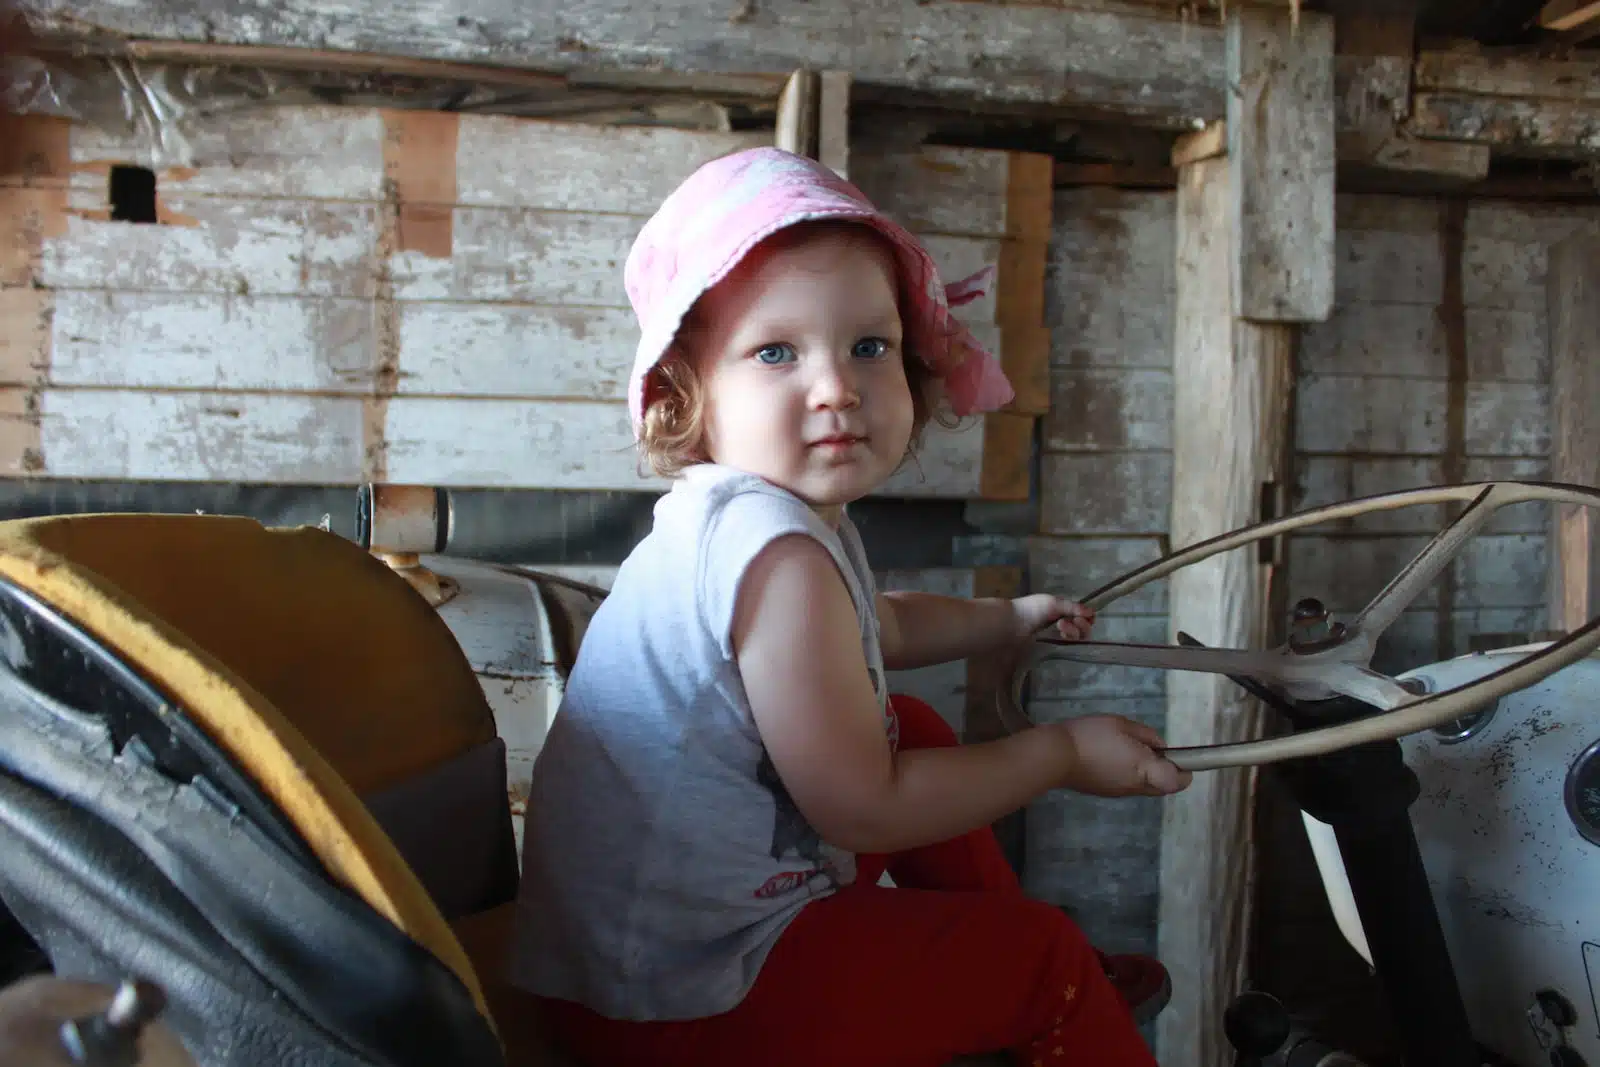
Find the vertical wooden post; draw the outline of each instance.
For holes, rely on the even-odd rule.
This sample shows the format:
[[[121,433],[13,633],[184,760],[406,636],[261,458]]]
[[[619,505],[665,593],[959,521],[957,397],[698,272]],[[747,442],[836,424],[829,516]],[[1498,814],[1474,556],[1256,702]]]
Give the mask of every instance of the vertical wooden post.
[[[849,107],[852,78],[849,71],[827,70],[820,73],[817,159],[848,181],[849,157]]]
[[[1233,293],[1233,311],[1239,317],[1270,322],[1303,322],[1327,320],[1333,305],[1335,148],[1333,22],[1329,16],[1302,13],[1296,29],[1291,13],[1239,4],[1231,10],[1227,27],[1227,141],[1236,179],[1231,185],[1237,224],[1232,235],[1237,284]]]
[[[1552,481],[1600,487],[1600,238],[1573,237],[1551,249],[1547,275],[1553,428],[1551,453]],[[1550,548],[1550,628],[1559,631],[1575,630],[1600,610],[1600,520],[1591,509],[1563,506],[1553,508]]]
[[[1229,10],[1229,91],[1225,154],[1198,143],[1187,145],[1178,183],[1174,373],[1172,548],[1263,520],[1264,501],[1281,498],[1288,475],[1296,323],[1327,318],[1333,301],[1333,33],[1329,17],[1303,11],[1297,28],[1288,13],[1240,5]],[[1159,954],[1173,974],[1174,1000],[1157,1025],[1158,1055],[1168,1067],[1226,1067],[1234,1057],[1222,1031],[1223,1012],[1246,978],[1254,878],[1253,769],[1198,774],[1190,789],[1167,802],[1163,817]],[[1281,562],[1271,547],[1230,552],[1175,573],[1170,584],[1170,626],[1212,646],[1263,647],[1273,629],[1270,607],[1283,576]],[[1172,745],[1204,745],[1252,739],[1263,733],[1263,709],[1233,683],[1218,675],[1173,672],[1168,675],[1166,737]]]
[[[775,123],[775,146],[786,151],[813,158],[817,157],[818,108],[820,93],[820,81],[816,71],[801,68],[791,75],[780,94]]]

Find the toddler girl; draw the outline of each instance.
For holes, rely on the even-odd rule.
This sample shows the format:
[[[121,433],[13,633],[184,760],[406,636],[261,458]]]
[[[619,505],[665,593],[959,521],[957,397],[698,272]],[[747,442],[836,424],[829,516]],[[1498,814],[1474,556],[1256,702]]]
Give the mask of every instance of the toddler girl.
[[[513,981],[541,997],[549,1025],[570,1051],[592,1066],[941,1067],[957,1055],[1013,1049],[1028,1064],[1151,1065],[1129,1004],[1157,1004],[1164,973],[1153,961],[1102,958],[1060,909],[1024,897],[988,826],[1051,788],[1114,795],[1173,793],[1189,780],[1160,754],[1156,732],[1124,718],[1092,715],[965,747],[927,704],[886,694],[884,672],[1010,650],[1048,626],[1081,640],[1094,622],[1083,607],[1045,594],[1005,600],[878,592],[846,505],[879,489],[903,462],[936,409],[963,415],[999,408],[1013,395],[995,360],[948,311],[978,291],[974,279],[945,290],[920,243],[822,165],[775,149],[754,149],[709,162],[685,181],[643,228],[625,264],[625,285],[643,332],[628,390],[632,422],[646,460],[674,484],[655,506],[653,529],[621,566],[610,594],[593,618],[536,768],[528,804]],[[1130,965],[1148,988],[1121,997],[1107,970]]]

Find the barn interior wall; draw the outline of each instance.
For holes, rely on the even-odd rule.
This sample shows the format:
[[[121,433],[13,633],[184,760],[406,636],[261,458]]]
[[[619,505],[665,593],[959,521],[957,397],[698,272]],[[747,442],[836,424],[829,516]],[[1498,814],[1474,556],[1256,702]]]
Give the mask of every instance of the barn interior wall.
[[[6,376],[0,399],[18,408],[0,444],[15,489],[50,475],[132,483],[145,479],[278,482],[316,489],[365,477],[599,490],[646,489],[614,455],[592,467],[560,432],[574,412],[594,412],[593,426],[616,429],[627,311],[614,291],[624,241],[664,188],[666,170],[749,141],[744,136],[610,130],[545,151],[512,119],[464,121],[453,136],[480,146],[433,195],[450,203],[444,226],[390,204],[387,180],[444,181],[398,149],[384,117],[309,111],[241,120],[210,146],[223,164],[163,187],[159,225],[110,224],[103,216],[106,169],[86,164],[118,150],[88,137],[54,189],[38,183],[3,187],[17,248],[0,293]],[[1294,508],[1437,481],[1545,475],[1550,436],[1544,280],[1546,247],[1576,232],[1600,233],[1594,208],[1346,195],[1338,200],[1337,305],[1330,321],[1305,329],[1299,349]],[[1042,316],[1049,329],[1049,409],[1040,422],[1035,499],[1024,504],[973,504],[982,456],[970,448],[941,453],[915,507],[877,511],[869,544],[927,544],[930,508],[948,520],[949,542],[922,559],[878,557],[889,587],[976,590],[982,569],[1025,564],[1029,588],[1079,596],[1165,551],[1171,493],[1174,209],[1172,192],[1079,187],[1054,193]],[[1022,866],[1030,892],[1073,909],[1096,942],[1114,950],[1153,950],[1159,893],[1160,802],[1053,794],[1029,808]],[[1544,597],[1544,516],[1531,509],[1503,517],[1384,641],[1378,666],[1399,669],[1465,650],[1474,634],[1536,630]],[[901,181],[898,161],[861,160],[860,179],[878,199],[912,214],[952,272],[995,262],[1027,221],[1008,216],[1015,187],[1005,153],[940,149],[923,161],[922,180]],[[1419,508],[1294,538],[1289,549],[1291,597],[1317,596],[1346,611],[1377,590],[1444,518]],[[1056,665],[1034,678],[1030,711],[1039,721],[1104,710],[1164,725],[1165,681],[1160,671]],[[1167,593],[1160,583],[1106,609],[1097,632],[1105,640],[1167,641]],[[964,726],[967,669],[961,665],[902,679]],[[656,184],[604,183],[608,201],[570,175],[619,155]],[[528,332],[572,358],[529,396]],[[992,339],[1006,326],[993,300],[974,309]],[[549,165],[533,176],[517,165],[517,151],[536,153]],[[340,148],[341,168],[313,165],[331,143]],[[541,431],[530,411],[562,414]]]

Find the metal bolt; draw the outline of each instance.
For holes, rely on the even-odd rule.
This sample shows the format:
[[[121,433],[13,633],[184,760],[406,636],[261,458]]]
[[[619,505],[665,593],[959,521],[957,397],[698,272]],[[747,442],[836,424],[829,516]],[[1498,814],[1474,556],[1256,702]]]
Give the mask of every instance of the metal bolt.
[[[148,981],[132,979],[122,981],[105,1012],[67,1021],[60,1028],[60,1040],[73,1061],[86,1067],[134,1067],[138,1061],[138,1042],[144,1028],[158,1017],[166,1006],[166,998],[160,987]]]

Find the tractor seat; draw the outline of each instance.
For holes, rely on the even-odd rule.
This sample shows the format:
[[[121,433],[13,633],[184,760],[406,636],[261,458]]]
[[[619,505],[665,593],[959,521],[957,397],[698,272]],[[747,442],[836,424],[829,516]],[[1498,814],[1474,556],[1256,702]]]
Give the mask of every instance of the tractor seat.
[[[499,978],[518,878],[502,744],[476,677],[447,626],[407,582],[354,544],[318,528],[268,529],[247,518],[111,514],[0,521],[0,857],[0,900],[46,952],[60,977],[112,983],[134,973],[162,984],[168,996],[166,1020],[204,1067],[283,1062],[311,1065],[518,1065],[562,1062],[543,1042],[531,1003]]]

